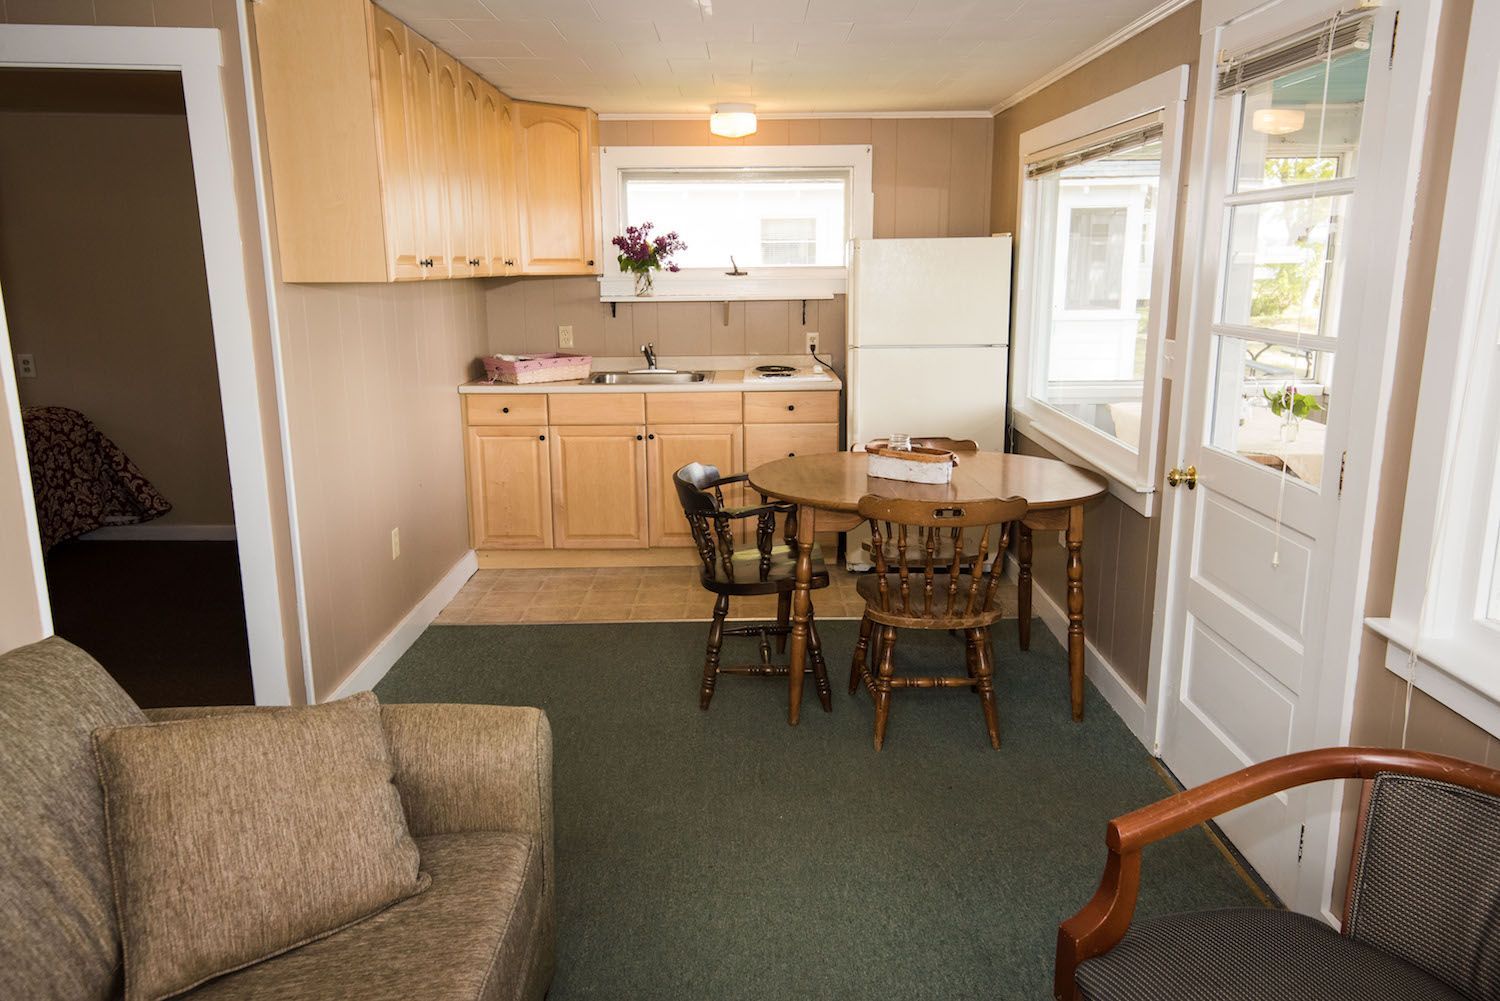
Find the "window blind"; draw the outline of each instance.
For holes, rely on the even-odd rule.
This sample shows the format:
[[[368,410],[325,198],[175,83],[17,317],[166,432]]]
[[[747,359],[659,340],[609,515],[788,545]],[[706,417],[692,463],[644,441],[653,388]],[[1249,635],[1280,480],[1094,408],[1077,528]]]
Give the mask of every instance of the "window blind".
[[[1109,130],[1094,133],[1067,144],[1038,152],[1026,165],[1026,177],[1032,179],[1076,166],[1084,163],[1137,149],[1161,138],[1164,133],[1164,126],[1160,111],[1128,121]]]
[[[1329,59],[1347,52],[1369,48],[1374,15],[1364,14],[1359,16],[1339,15],[1308,31],[1281,40],[1271,45],[1221,59],[1218,74],[1218,92],[1221,96],[1285,74],[1293,70]]]

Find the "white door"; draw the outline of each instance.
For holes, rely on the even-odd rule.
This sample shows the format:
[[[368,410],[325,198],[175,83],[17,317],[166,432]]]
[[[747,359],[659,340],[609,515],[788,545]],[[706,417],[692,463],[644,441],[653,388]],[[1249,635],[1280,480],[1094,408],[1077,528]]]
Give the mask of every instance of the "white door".
[[[1369,387],[1356,362],[1362,349],[1380,356],[1382,323],[1362,297],[1363,282],[1376,280],[1380,250],[1405,235],[1386,231],[1377,200],[1406,164],[1378,163],[1390,73],[1393,8],[1330,21],[1338,7],[1289,1],[1205,34],[1203,66],[1214,66],[1217,53],[1255,58],[1220,65],[1198,133],[1208,144],[1194,159],[1204,184],[1201,244],[1190,314],[1178,337],[1186,361],[1173,389],[1173,412],[1182,416],[1174,472],[1196,469],[1196,490],[1183,481],[1170,490],[1172,543],[1158,732],[1163,761],[1188,787],[1314,743],[1343,471],[1356,393]],[[1296,900],[1307,791],[1294,791],[1264,799],[1219,819],[1226,834],[1285,902]],[[1309,45],[1328,50],[1310,63]]]
[[[851,279],[848,300],[849,346],[990,345],[1009,343],[1011,237],[995,237],[863,240],[852,243]]]

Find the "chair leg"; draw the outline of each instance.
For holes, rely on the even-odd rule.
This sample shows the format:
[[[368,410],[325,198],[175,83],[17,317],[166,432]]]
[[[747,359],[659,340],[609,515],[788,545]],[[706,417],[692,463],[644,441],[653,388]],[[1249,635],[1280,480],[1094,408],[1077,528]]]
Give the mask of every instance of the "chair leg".
[[[724,631],[724,624],[729,608],[729,598],[727,594],[720,594],[715,603],[712,622],[709,633],[700,697],[700,710],[707,710],[714,693],[718,671]]]
[[[993,684],[993,658],[988,630],[973,630],[978,646],[978,693],[980,698],[986,726],[992,748],[999,750],[1000,742],[998,715]]]
[[[777,627],[781,630],[785,630],[789,627],[792,597],[791,592],[782,592],[778,594]],[[782,632],[778,637],[778,654],[785,654],[788,633]]]
[[[970,686],[971,691],[978,691],[979,659],[979,641],[975,634],[976,630],[964,630],[964,636],[966,643],[966,668],[968,677],[975,680],[975,684]]]
[[[895,628],[887,625],[883,627],[879,671],[879,675],[876,681],[874,746],[877,751],[882,748],[889,716],[891,693],[890,681],[894,672],[893,660],[896,632]]]
[[[855,694],[858,688],[866,667],[871,635],[874,625],[873,621],[867,614],[862,617],[858,638],[852,655],[848,688],[849,695]]]
[[[808,653],[812,666],[816,690],[824,712],[832,712],[831,691],[825,659],[822,652],[820,639],[816,626],[815,615],[809,614]]]

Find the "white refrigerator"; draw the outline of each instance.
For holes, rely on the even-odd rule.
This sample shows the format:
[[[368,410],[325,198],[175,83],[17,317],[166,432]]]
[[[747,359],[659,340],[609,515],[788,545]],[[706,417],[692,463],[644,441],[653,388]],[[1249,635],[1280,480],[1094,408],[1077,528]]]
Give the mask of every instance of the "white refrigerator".
[[[847,432],[850,446],[895,433],[974,439],[982,449],[1003,449],[1006,409],[1012,239],[1006,235],[992,237],[858,240],[851,243],[847,315]]]

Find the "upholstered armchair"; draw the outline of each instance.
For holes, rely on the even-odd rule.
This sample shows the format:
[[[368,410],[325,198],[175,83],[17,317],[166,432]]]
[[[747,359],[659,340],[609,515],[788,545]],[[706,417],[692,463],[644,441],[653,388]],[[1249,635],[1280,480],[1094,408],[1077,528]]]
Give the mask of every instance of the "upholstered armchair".
[[[1500,997],[1500,771],[1441,755],[1371,748],[1337,747],[1284,756],[1223,777],[1110,821],[1105,835],[1108,854],[1103,880],[1087,906],[1059,926],[1054,994],[1058,1001],[1156,1001],[1160,999],[1309,999],[1475,1001]],[[1132,920],[1140,883],[1141,851],[1151,844],[1258,799],[1308,783],[1351,778],[1364,780],[1341,934],[1313,917],[1277,909],[1232,909]]]

